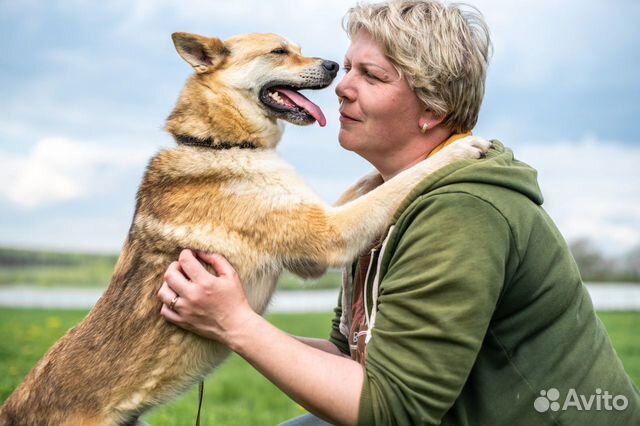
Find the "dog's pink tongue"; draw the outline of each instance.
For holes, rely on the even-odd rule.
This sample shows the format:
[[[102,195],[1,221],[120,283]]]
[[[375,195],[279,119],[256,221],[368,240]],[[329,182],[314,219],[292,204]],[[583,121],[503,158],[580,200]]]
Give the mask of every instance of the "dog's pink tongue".
[[[320,126],[324,127],[326,124],[326,119],[323,113],[319,107],[315,104],[299,93],[295,91],[289,89],[281,88],[277,88],[277,91],[283,94],[288,97],[292,101],[301,108],[305,110],[316,119]]]

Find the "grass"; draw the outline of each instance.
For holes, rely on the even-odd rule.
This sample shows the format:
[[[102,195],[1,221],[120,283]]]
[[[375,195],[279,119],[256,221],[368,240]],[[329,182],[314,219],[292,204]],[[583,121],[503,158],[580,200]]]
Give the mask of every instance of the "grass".
[[[84,288],[97,287],[107,288],[117,259],[117,255],[94,254],[66,253],[0,248],[0,285],[29,285],[43,287],[80,287]]]
[[[291,400],[238,356],[232,355],[205,384],[202,425],[242,425],[255,424],[262,425],[277,424],[285,420],[306,413],[301,407]],[[0,403],[5,400],[52,344],[86,315],[86,311],[68,310],[8,309],[0,308]],[[190,426],[194,424],[197,407],[197,386],[179,399],[147,414],[144,419],[153,425]],[[279,327],[291,333],[313,337],[327,337],[330,325],[331,314],[271,315],[270,320]]]
[[[104,289],[109,283],[118,255],[114,254],[99,254],[17,249],[0,247],[0,286],[24,286],[45,287],[95,288]],[[339,271],[330,271],[318,280],[303,280],[287,271],[281,275],[278,288],[282,290],[321,289],[334,289],[340,286],[341,278]],[[593,282],[622,282],[637,281],[632,274],[623,275],[609,271],[605,275],[591,276],[598,279]]]
[[[304,413],[303,409],[285,395],[237,356],[231,356],[206,383],[202,424],[231,425],[257,424],[262,425],[277,424],[287,419]],[[86,315],[86,311],[0,309],[0,392],[0,401],[4,401],[37,361],[57,339]],[[608,312],[599,314],[606,327],[627,372],[636,384],[640,383],[640,341],[637,337],[637,328],[640,323],[640,312]],[[194,388],[181,398],[146,415],[144,419],[153,425],[191,426],[194,422],[197,405],[197,389]],[[290,333],[314,337],[327,337],[330,324],[331,314],[282,314],[272,315],[268,318],[277,326]]]
[[[66,253],[0,248],[0,285],[29,286],[48,288],[56,287],[79,288],[107,288],[114,268],[118,255]],[[338,288],[341,280],[339,271],[330,271],[318,280],[304,280],[286,271],[280,276],[279,289],[288,290]]]
[[[640,327],[640,311],[634,312],[599,312],[598,315],[604,324],[616,351],[623,363],[625,370],[632,379],[636,385],[640,387],[640,340],[638,337],[638,331]]]

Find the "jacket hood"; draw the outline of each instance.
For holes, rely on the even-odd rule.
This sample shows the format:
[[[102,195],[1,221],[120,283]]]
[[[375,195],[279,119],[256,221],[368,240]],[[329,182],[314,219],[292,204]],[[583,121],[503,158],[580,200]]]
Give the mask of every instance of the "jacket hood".
[[[514,158],[512,150],[505,147],[500,141],[492,140],[492,147],[484,159],[460,161],[443,168],[426,178],[412,190],[396,213],[396,219],[415,199],[421,195],[447,185],[458,183],[476,183],[500,186],[521,193],[540,206],[543,202],[543,196],[537,181],[537,171],[529,165]]]

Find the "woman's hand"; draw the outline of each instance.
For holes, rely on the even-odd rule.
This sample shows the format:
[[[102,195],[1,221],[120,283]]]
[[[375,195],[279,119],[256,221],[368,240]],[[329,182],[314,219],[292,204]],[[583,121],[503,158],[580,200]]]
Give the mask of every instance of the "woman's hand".
[[[364,371],[361,365],[349,358],[344,358],[335,345],[328,343],[308,345],[281,331],[253,311],[248,302],[238,275],[230,264],[221,255],[198,253],[198,257],[213,267],[215,275],[208,272],[190,250],[183,250],[177,262],[171,263],[166,272],[164,282],[157,296],[163,303],[161,313],[168,321],[204,337],[217,340],[241,356],[292,398],[309,410],[336,424],[356,424],[360,397],[364,379]]]
[[[164,276],[164,282],[157,295],[163,303],[161,314],[167,320],[183,328],[207,338],[216,340],[230,347],[234,336],[255,313],[250,306],[237,273],[228,261],[219,254],[198,253],[199,258],[211,265],[216,275],[209,273],[191,250],[184,249],[181,253],[178,260],[170,264]]]

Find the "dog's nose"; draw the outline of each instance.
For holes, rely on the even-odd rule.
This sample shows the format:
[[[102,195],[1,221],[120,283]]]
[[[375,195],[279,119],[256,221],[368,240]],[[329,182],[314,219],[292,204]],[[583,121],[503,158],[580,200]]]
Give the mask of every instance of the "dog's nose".
[[[336,76],[339,69],[339,64],[333,61],[327,60],[322,61],[322,66],[330,73],[332,77]]]

